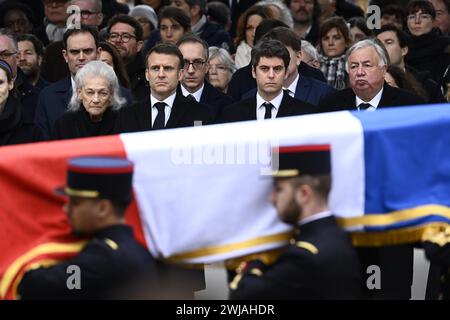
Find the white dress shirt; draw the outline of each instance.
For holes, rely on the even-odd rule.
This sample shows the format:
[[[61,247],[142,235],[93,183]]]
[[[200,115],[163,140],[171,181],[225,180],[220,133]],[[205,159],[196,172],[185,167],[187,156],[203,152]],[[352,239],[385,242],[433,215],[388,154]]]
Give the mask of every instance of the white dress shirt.
[[[274,106],[271,111],[271,119],[272,119],[276,118],[283,96],[283,90],[281,90],[280,94],[276,96],[273,100],[269,101],[264,100],[257,92],[256,96],[257,120],[264,120],[265,112],[265,108],[264,103],[268,102],[272,104]]]

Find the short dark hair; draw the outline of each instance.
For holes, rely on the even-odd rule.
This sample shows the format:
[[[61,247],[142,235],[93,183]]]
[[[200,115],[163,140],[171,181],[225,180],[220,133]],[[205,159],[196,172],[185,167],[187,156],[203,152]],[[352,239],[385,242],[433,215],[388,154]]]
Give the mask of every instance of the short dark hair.
[[[436,13],[434,8],[431,2],[427,0],[414,0],[410,2],[409,2],[406,8],[407,15],[412,14],[414,14],[420,10],[424,13],[432,15],[433,21],[436,17]]]
[[[209,58],[209,47],[206,41],[193,34],[188,34],[184,36],[177,42],[177,47],[185,43],[196,43],[201,44],[204,50],[205,58],[207,62]]]
[[[269,40],[267,41],[261,42],[254,47],[251,52],[251,63],[254,68],[258,64],[260,59],[264,57],[270,58],[275,57],[282,59],[286,69],[290,62],[290,56],[289,52],[283,43],[277,40]]]
[[[191,27],[191,21],[189,15],[181,9],[176,7],[169,6],[162,8],[160,12],[159,13],[159,25],[164,17],[165,18],[173,20],[180,24],[185,31],[189,31]]]
[[[96,48],[98,48],[99,40],[99,38],[97,28],[91,26],[85,25],[81,25],[80,28],[67,29],[63,37],[63,48],[67,50],[67,44],[68,38],[74,35],[79,34],[87,33],[91,34],[94,39]]]
[[[286,24],[279,20],[275,19],[264,19],[258,26],[255,30],[254,41],[255,46],[263,36],[268,32],[273,29],[277,27],[284,27],[289,28]]]
[[[32,34],[24,34],[17,36],[16,39],[18,43],[22,41],[28,41],[32,43],[35,51],[36,51],[37,55],[42,57],[44,55],[45,51],[44,45],[43,44],[41,40],[34,35]]]
[[[301,40],[295,33],[295,32],[290,29],[286,27],[277,27],[266,33],[263,37],[263,41],[272,40],[277,40],[281,42],[287,47],[291,47],[296,52],[301,50]]]
[[[398,30],[394,25],[390,24],[383,26],[379,29],[375,29],[375,35],[377,36],[382,33],[385,32],[391,31],[395,33],[401,48],[409,47],[409,45],[411,42],[411,40],[408,34],[401,30]]]
[[[151,48],[146,57],[145,63],[147,68],[148,68],[148,62],[149,56],[153,53],[172,55],[174,55],[178,57],[180,62],[179,65],[179,69],[182,69],[184,66],[184,59],[182,54],[178,47],[176,45],[164,43],[159,43],[157,44]]]
[[[137,42],[143,40],[143,29],[139,22],[133,17],[125,14],[119,14],[114,16],[111,19],[108,23],[107,29],[107,33],[109,34],[111,29],[114,25],[118,23],[122,23],[130,25],[134,30]]]

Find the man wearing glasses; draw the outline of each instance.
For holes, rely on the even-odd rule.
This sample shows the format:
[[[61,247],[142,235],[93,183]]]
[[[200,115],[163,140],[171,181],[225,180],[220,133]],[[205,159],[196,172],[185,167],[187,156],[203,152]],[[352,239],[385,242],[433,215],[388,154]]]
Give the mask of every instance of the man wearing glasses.
[[[127,15],[117,15],[110,20],[107,29],[108,35],[108,41],[116,47],[120,54],[126,66],[127,73],[130,80],[130,88],[135,101],[141,101],[147,97],[148,97],[149,90],[145,78],[145,67],[144,58],[141,52],[143,45],[143,31],[142,27],[136,19]]]
[[[174,45],[161,43],[154,46],[149,52],[147,57],[145,75],[150,87],[150,92],[145,100],[131,107],[121,109],[117,118],[116,128],[116,132],[131,132],[174,128],[194,126],[196,121],[201,122],[202,125],[209,124],[211,117],[207,107],[183,96],[177,89],[179,81],[181,80],[185,71],[183,56],[178,48]]]
[[[80,9],[80,19],[81,24],[99,27],[103,21],[102,4],[102,0],[72,0],[70,5],[77,5]]]
[[[178,43],[178,47],[183,55],[184,61],[184,71],[180,87],[183,95],[187,97],[192,98],[208,107],[214,120],[216,120],[220,113],[222,108],[233,103],[232,98],[221,92],[206,81],[205,80],[206,75],[208,72],[208,46],[206,42],[198,37],[193,35],[189,35],[182,38]]]
[[[448,65],[450,64],[450,41],[447,36],[443,36],[439,29],[435,27],[436,21],[436,12],[431,2],[424,0],[415,0],[408,3],[406,10],[407,14],[407,27],[411,35],[411,44],[408,53],[405,58],[405,62],[419,71],[428,72],[433,80],[442,86],[442,78]]]

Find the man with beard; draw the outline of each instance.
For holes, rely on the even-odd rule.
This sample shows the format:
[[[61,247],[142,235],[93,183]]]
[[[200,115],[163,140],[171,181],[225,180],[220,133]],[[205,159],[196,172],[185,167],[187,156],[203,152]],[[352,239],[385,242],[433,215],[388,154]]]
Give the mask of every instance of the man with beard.
[[[316,45],[318,41],[319,37],[319,27],[318,20],[320,16],[320,7],[317,0],[287,0],[286,3],[290,10],[294,21],[294,30],[299,37],[308,41],[314,45]]]
[[[158,269],[157,264],[148,251],[134,239],[132,228],[125,223],[125,212],[132,199],[132,184],[133,166],[131,162],[125,159],[110,157],[79,157],[70,159],[68,163],[67,182],[66,186],[56,189],[55,193],[68,196],[68,202],[64,207],[74,234],[92,237],[79,254],[71,259],[51,266],[43,262],[41,267],[26,272],[18,288],[18,292],[22,299],[86,299],[129,298],[134,289],[136,282],[145,279],[146,289],[152,292],[156,283]],[[69,268],[76,266],[80,269],[78,286],[69,286],[77,282],[71,280],[76,273],[68,272]]]
[[[17,37],[18,49],[18,65],[32,85],[40,89],[42,89],[50,83],[46,81],[40,76],[41,72],[41,67],[43,59],[44,51],[44,47],[41,41],[35,36],[31,34],[25,34]]]
[[[331,172],[330,149],[328,145],[313,146],[281,147],[273,152],[272,168],[273,166],[274,188],[271,195],[271,200],[281,220],[294,226],[298,232],[275,263],[266,266],[260,259],[242,263],[238,268],[236,277],[230,284],[230,299],[362,299],[362,282],[360,265],[355,251],[347,234],[337,225],[336,220],[328,208],[328,197],[331,187]]]

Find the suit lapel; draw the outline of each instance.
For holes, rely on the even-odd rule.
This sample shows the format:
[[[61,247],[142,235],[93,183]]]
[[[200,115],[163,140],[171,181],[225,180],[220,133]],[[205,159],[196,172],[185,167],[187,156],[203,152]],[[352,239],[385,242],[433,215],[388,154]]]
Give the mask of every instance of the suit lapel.
[[[253,97],[243,101],[245,102],[243,109],[242,107],[241,112],[241,113],[244,120],[255,120],[257,119],[256,96],[255,94]]]

